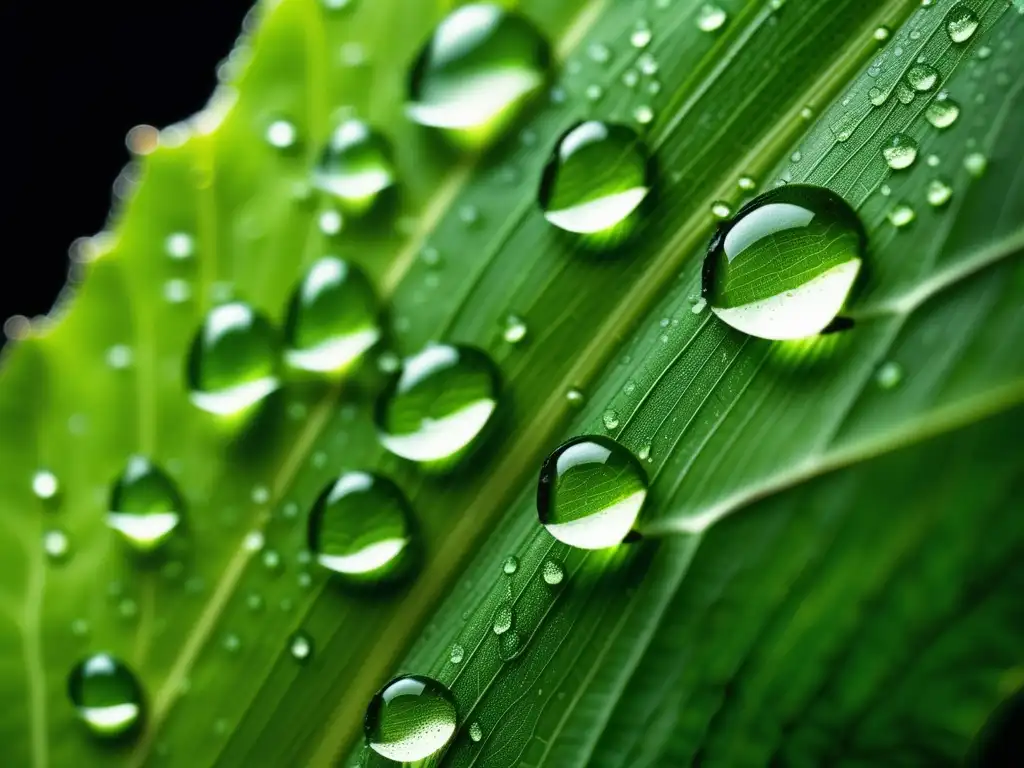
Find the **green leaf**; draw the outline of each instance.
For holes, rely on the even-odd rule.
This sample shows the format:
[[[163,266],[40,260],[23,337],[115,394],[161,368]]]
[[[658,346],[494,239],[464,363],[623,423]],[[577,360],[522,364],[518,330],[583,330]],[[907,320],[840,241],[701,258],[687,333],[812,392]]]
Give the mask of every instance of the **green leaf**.
[[[142,180],[110,229],[82,251],[84,279],[57,311],[6,352],[0,382],[4,578],[0,599],[5,758],[17,764],[324,765],[377,758],[361,747],[362,714],[373,692],[398,670],[432,675],[453,689],[460,727],[441,763],[453,765],[934,764],[960,761],[992,711],[1024,683],[1019,609],[1024,528],[1018,519],[1022,461],[1015,439],[1023,424],[1024,183],[1018,143],[1024,124],[1019,18],[1000,0],[971,0],[981,26],[968,42],[953,43],[944,23],[952,2],[830,0],[721,1],[728,21],[710,34],[696,24],[703,3],[522,0],[517,9],[540,27],[558,55],[556,86],[520,129],[478,157],[458,153],[401,116],[409,64],[448,6],[381,0],[334,12],[314,0],[284,0],[266,6],[228,63],[236,70],[200,116],[161,135],[161,145],[142,160]],[[506,394],[482,451],[448,475],[427,475],[379,448],[371,415],[379,377],[368,369],[341,387],[291,380],[248,429],[226,432],[189,404],[182,374],[187,346],[207,308],[228,294],[247,299],[278,322],[302,269],[327,252],[360,263],[389,301],[394,348],[407,355],[433,339],[475,344],[502,370]],[[804,342],[767,343],[732,331],[696,301],[714,201],[742,202],[740,177],[827,185],[856,208],[868,232],[869,258],[849,309],[855,328]],[[631,241],[606,256],[553,229],[535,206],[537,184],[554,140],[581,118],[630,121],[647,106],[655,117],[643,130],[658,174]],[[371,469],[394,479],[409,498],[423,534],[424,565],[404,587],[377,593],[347,591],[307,563],[304,516],[323,487],[343,469]],[[566,549],[538,526],[534,498],[540,461],[567,436],[609,433],[643,459],[651,481],[644,543],[594,552]],[[342,106],[384,131],[394,144],[401,198],[397,215],[335,226],[329,201],[309,192],[309,174]],[[159,560],[130,558],[103,523],[111,484],[133,453],[149,454],[175,477],[187,502],[187,530]],[[86,652],[105,649],[128,661],[147,690],[146,728],[132,744],[97,746],[75,720],[65,690],[67,672]],[[920,57],[939,72],[939,84],[909,100],[899,84]],[[917,143],[916,163],[892,171],[881,152],[900,133]],[[928,123],[927,108],[941,88],[962,108],[945,130]],[[63,562],[48,562],[41,541],[49,530],[65,531],[71,548]],[[284,119],[295,127],[296,145],[282,152],[265,140],[269,126]],[[300,628],[313,640],[314,656],[301,665],[287,651],[288,638]],[[178,232],[195,237],[192,259],[169,259],[166,239]],[[45,467],[60,484],[50,501],[32,494],[33,475]],[[514,650],[491,628],[511,597]],[[509,314],[525,319],[527,337],[514,346],[501,338]],[[887,215],[900,202],[916,209],[915,221],[897,229]],[[944,206],[927,202],[936,179],[953,189]],[[541,578],[554,562],[566,573],[555,586]],[[638,26],[653,33],[646,48],[630,43]],[[566,394],[575,387],[587,395],[581,411]],[[884,45],[872,34],[883,23],[893,31]],[[511,576],[501,566],[509,554],[520,562]]]

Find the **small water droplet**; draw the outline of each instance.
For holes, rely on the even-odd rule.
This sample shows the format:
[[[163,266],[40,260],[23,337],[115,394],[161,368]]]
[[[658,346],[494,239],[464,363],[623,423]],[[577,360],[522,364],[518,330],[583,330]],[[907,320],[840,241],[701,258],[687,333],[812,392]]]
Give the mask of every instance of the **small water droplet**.
[[[899,385],[903,377],[903,372],[901,366],[894,362],[890,361],[883,364],[878,370],[876,374],[876,380],[879,386],[886,390],[894,388]]]
[[[945,92],[941,92],[936,97],[928,106],[925,113],[926,118],[931,125],[940,129],[946,128],[952,125],[957,119],[960,113],[960,108],[956,101],[949,98]]]
[[[628,69],[623,73],[622,80],[624,85],[630,88],[634,88],[639,82],[639,72],[634,69]]]
[[[726,11],[717,5],[710,3],[706,3],[699,9],[697,17],[697,25],[700,30],[706,32],[712,32],[718,30],[726,23],[728,16]]]
[[[947,12],[945,19],[946,30],[951,41],[955,43],[963,43],[969,40],[975,33],[979,25],[979,20],[973,9],[962,3],[958,3]]]
[[[480,742],[483,737],[482,729],[478,722],[474,722],[470,724],[468,733],[470,738],[473,742]]]
[[[638,26],[632,33],[630,37],[630,44],[635,48],[641,49],[649,45],[652,39],[652,32],[648,26]]]
[[[461,644],[455,643],[451,648],[449,657],[452,664],[459,664],[463,661],[465,654],[465,649]]]
[[[493,632],[498,635],[503,634],[511,629],[514,617],[512,605],[506,601],[499,606],[495,614],[492,626]]]
[[[987,59],[991,56],[992,52],[992,48],[987,45],[982,45],[976,50],[976,55],[979,60],[983,60]]]
[[[654,118],[654,114],[652,108],[648,105],[638,105],[633,111],[633,117],[636,122],[642,125],[648,125]]]
[[[637,453],[637,458],[642,461],[646,461],[650,459],[651,451],[651,447],[649,443],[647,443],[640,447]]]
[[[131,547],[140,552],[151,552],[166,542],[178,527],[182,518],[184,503],[177,485],[165,471],[145,457],[133,456],[128,461],[125,468],[112,487],[106,519],[107,526],[118,532]]]
[[[715,218],[724,220],[729,218],[732,214],[732,208],[727,202],[719,200],[712,203],[711,212]]]
[[[227,633],[222,640],[222,647],[230,653],[235,653],[239,651],[241,647],[241,638],[235,633]]]
[[[302,665],[312,659],[314,651],[314,643],[312,638],[309,634],[302,630],[298,630],[289,637],[287,645],[290,656]]]
[[[604,93],[603,88],[597,83],[588,85],[585,91],[585,95],[588,100],[592,102],[600,101]]]
[[[259,593],[250,593],[246,598],[246,606],[250,612],[256,612],[261,611],[264,607],[264,599]]]
[[[953,191],[951,186],[944,179],[934,179],[929,182],[926,192],[926,198],[929,204],[936,208],[945,205],[951,198]]]
[[[570,388],[566,394],[566,399],[569,404],[574,407],[579,407],[583,405],[585,401],[585,396],[583,392],[576,388]]]
[[[172,304],[180,304],[188,301],[191,297],[191,288],[189,284],[186,280],[178,278],[172,278],[164,283],[163,291],[163,295],[166,301]]]
[[[896,133],[882,149],[882,155],[889,167],[895,170],[906,169],[916,161],[918,147],[916,141],[908,135],[901,133]]]
[[[194,239],[190,234],[183,232],[176,232],[167,237],[164,244],[165,251],[170,258],[177,260],[184,260],[193,256],[195,252],[195,243]]]
[[[909,85],[917,91],[922,92],[927,92],[933,90],[939,79],[939,73],[932,66],[925,64],[916,64],[908,70],[906,77]]]
[[[707,305],[707,300],[702,297],[695,301],[690,310],[692,314],[696,315],[701,313],[705,309]]]
[[[434,679],[419,675],[403,675],[390,681],[375,694],[369,703],[364,719],[364,732],[370,748],[387,759],[401,763],[418,762],[440,752],[450,741],[457,727],[457,712],[454,698],[448,688]]]
[[[900,203],[892,208],[887,215],[889,221],[894,227],[901,228],[907,226],[916,218],[916,214],[913,208],[905,203]]]
[[[264,567],[271,572],[276,572],[280,570],[281,566],[281,557],[277,550],[271,549],[264,549],[261,559]]]
[[[139,727],[141,723],[143,703],[143,693],[137,678],[130,668],[117,658],[107,653],[97,653],[79,662],[71,671],[68,678],[68,696],[79,718],[94,736],[102,738],[113,738],[125,735]]]
[[[503,572],[507,575],[512,575],[516,573],[519,563],[518,559],[514,556],[510,555],[505,560],[502,567]]]
[[[610,431],[616,429],[619,425],[619,420],[618,413],[614,410],[609,409],[604,412],[602,418],[603,423],[606,429]]]
[[[542,567],[542,576],[544,581],[549,585],[554,586],[560,584],[564,578],[564,570],[561,564],[553,560],[546,560]]]
[[[325,210],[320,213],[318,219],[318,224],[319,228],[324,234],[329,236],[338,234],[342,229],[344,222],[342,215],[337,210]]]
[[[883,25],[876,28],[873,33],[873,38],[877,41],[882,42],[888,40],[891,34],[891,30],[886,26]]]
[[[737,184],[738,188],[743,191],[753,191],[757,187],[756,181],[753,177],[744,175],[739,178]]]
[[[346,212],[358,215],[366,212],[372,207],[382,193],[395,183],[395,173],[390,144],[385,137],[361,120],[351,118],[344,121],[336,128],[321,155],[313,174],[313,185],[333,196]]]
[[[507,343],[514,344],[520,343],[527,336],[527,327],[523,319],[518,316],[513,314],[506,317],[503,338]]]
[[[33,474],[32,481],[32,490],[35,496],[42,500],[47,501],[55,499],[58,495],[60,491],[60,484],[55,474],[48,470],[42,469]]]
[[[648,483],[646,473],[634,455],[612,439],[601,436],[579,436],[565,443],[548,456],[541,469],[537,495],[537,508],[540,521],[551,535],[565,544],[584,549],[600,549],[620,544],[629,535],[641,513],[647,493]]]
[[[889,95],[879,87],[873,87],[868,91],[868,95],[870,103],[875,106],[880,106],[885,103]]]
[[[656,74],[659,70],[659,66],[653,55],[649,52],[645,52],[639,56],[636,63],[641,72],[645,75],[652,76]]]
[[[43,534],[43,550],[48,559],[55,562],[59,562],[64,561],[68,557],[70,550],[70,542],[66,533],[58,529],[50,529]]]
[[[296,145],[298,137],[298,133],[294,124],[287,120],[279,119],[270,123],[266,130],[265,138],[272,147],[279,149],[289,149]]]
[[[897,84],[895,90],[896,97],[899,102],[905,105],[910,104],[915,99],[916,95],[915,91],[908,84],[901,80]]]
[[[981,177],[987,168],[987,159],[981,152],[972,152],[965,156],[963,163],[968,173],[975,177]]]
[[[807,121],[811,120],[814,116],[814,110],[809,106],[805,106],[800,110],[800,115],[801,119]]]
[[[592,43],[587,50],[589,58],[593,61],[602,64],[609,62],[611,58],[611,52],[608,46],[602,43]]]

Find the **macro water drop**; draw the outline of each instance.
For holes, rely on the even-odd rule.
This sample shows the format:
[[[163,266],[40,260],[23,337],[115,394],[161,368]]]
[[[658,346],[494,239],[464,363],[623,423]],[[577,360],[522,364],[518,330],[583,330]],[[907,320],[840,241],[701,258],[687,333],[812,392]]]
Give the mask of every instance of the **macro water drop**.
[[[548,82],[551,55],[548,43],[534,25],[523,16],[491,3],[474,3],[459,7],[442,20],[416,60],[411,75],[406,113],[417,123],[439,129],[456,144],[469,147],[480,147],[491,143],[511,126],[527,104]]]
[[[292,658],[301,664],[305,664],[312,658],[314,651],[314,645],[312,637],[306,632],[302,630],[298,630],[290,636],[287,642],[288,651]]]
[[[549,585],[554,586],[560,584],[564,578],[564,570],[561,564],[553,560],[546,560],[542,567],[542,579]]]
[[[700,7],[697,17],[697,25],[700,30],[706,32],[712,32],[721,28],[727,20],[728,16],[726,11],[717,5],[710,3],[706,3]]]
[[[434,343],[404,361],[401,371],[395,374],[378,399],[374,414],[379,436],[384,447],[398,456],[426,465],[446,466],[460,458],[467,451],[487,425],[498,403],[500,383],[497,369],[485,353],[473,347]]]
[[[584,236],[599,245],[615,244],[626,236],[636,222],[633,215],[650,191],[649,157],[646,146],[637,132],[628,126],[600,121],[587,121],[570,128],[558,141],[542,175],[537,199],[546,219],[559,229]]]
[[[292,368],[317,373],[342,374],[381,338],[378,300],[370,281],[360,269],[337,257],[325,256],[311,266],[296,287],[289,302],[285,324],[285,359]]]
[[[937,178],[930,181],[926,189],[926,199],[929,204],[934,207],[940,207],[946,204],[951,199],[953,192],[951,185],[946,181],[940,178]]]
[[[932,126],[939,129],[945,129],[952,125],[958,118],[961,110],[957,102],[949,98],[947,93],[944,91],[939,93],[927,107],[925,113],[925,117]]]
[[[418,675],[403,675],[388,682],[371,699],[364,718],[364,731],[368,747],[387,759],[404,763],[420,761],[438,753],[450,742],[457,725],[457,712],[454,697],[443,684],[429,677]]]
[[[519,559],[513,555],[509,555],[502,564],[502,571],[507,575],[513,575],[517,572],[519,565]]]
[[[233,416],[249,410],[279,387],[278,371],[279,343],[275,329],[265,317],[244,302],[233,302],[216,307],[209,312],[195,336],[187,358],[186,377],[191,401],[202,410],[221,416]]]
[[[915,64],[907,71],[907,82],[915,90],[921,92],[927,92],[932,90],[936,85],[939,78],[939,74],[935,68],[926,64]]]
[[[343,122],[334,130],[313,172],[313,182],[316,187],[333,196],[346,213],[358,215],[366,212],[372,207],[382,193],[395,183],[395,172],[390,144],[386,138],[363,121],[353,118]]]
[[[895,170],[901,170],[909,167],[916,161],[918,146],[916,141],[908,135],[901,133],[897,133],[891,137],[889,141],[882,149],[882,155],[889,167]]]
[[[945,19],[946,31],[951,41],[958,44],[967,42],[975,33],[980,23],[977,14],[966,4],[958,3],[947,12]]]
[[[127,665],[109,653],[96,653],[82,660],[73,668],[68,678],[68,696],[80,719],[93,735],[104,738],[113,738],[126,735],[140,726],[143,714],[143,691],[135,675]]]
[[[164,470],[144,456],[132,456],[128,461],[124,470],[114,483],[110,496],[106,521],[108,526],[119,533],[130,546],[141,553],[153,551],[169,539],[182,520],[184,504],[177,485]]]
[[[711,241],[702,271],[702,295],[720,320],[749,335],[774,340],[807,338],[823,331],[838,315],[861,268],[866,239],[863,227],[854,210],[837,194],[823,187],[789,184],[762,194],[741,209],[729,222],[721,226]]]
[[[449,658],[451,663],[456,665],[461,663],[463,661],[465,654],[465,649],[460,643],[454,643],[450,650]]]
[[[894,227],[901,228],[907,226],[916,219],[916,213],[912,207],[905,203],[900,203],[893,207],[887,215],[889,221]]]
[[[381,476],[361,471],[347,471],[326,486],[313,504],[308,521],[308,547],[320,565],[351,580],[376,582],[402,575],[409,563],[412,540],[412,516],[406,497],[394,482]]]
[[[468,731],[468,735],[473,742],[478,742],[482,740],[483,736],[482,728],[477,721],[470,724]]]
[[[541,468],[537,494],[537,508],[540,521],[552,536],[570,546],[585,549],[599,549],[619,545],[633,530],[643,508],[647,494],[648,480],[643,467],[628,449],[608,437],[591,435],[577,437],[565,443],[548,456]]]

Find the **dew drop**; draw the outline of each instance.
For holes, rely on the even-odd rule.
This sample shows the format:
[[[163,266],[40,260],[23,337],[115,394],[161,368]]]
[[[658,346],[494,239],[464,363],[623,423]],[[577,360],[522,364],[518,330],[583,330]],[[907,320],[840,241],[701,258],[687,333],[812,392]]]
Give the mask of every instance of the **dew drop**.
[[[615,410],[609,409],[602,414],[602,421],[605,428],[610,431],[616,429],[619,425],[619,419],[618,414]]]
[[[903,104],[906,105],[910,104],[916,96],[915,91],[908,84],[901,80],[897,84],[895,88],[895,93],[898,101]]]
[[[738,179],[737,185],[740,190],[749,192],[754,190],[757,185],[755,180],[753,177],[744,175]]]
[[[510,344],[517,344],[521,342],[525,339],[528,330],[526,325],[522,318],[514,314],[508,316],[505,321],[505,325],[502,336],[505,341]]]
[[[622,81],[624,85],[630,88],[634,88],[639,82],[639,72],[634,69],[627,69],[622,76]]]
[[[732,214],[732,208],[727,202],[719,200],[712,203],[711,212],[714,217],[721,220],[728,219]]]
[[[726,11],[720,7],[714,4],[706,3],[699,9],[697,17],[697,25],[700,30],[706,32],[712,32],[721,28],[726,22],[728,17]]]
[[[308,546],[319,564],[333,572],[361,582],[377,582],[403,575],[410,563],[410,546],[412,542],[412,516],[407,500],[397,485],[383,477],[360,471],[348,471],[325,487],[311,509],[308,524]]]
[[[652,39],[652,33],[649,27],[645,25],[638,25],[631,34],[630,39],[630,44],[635,48],[641,49],[647,47],[650,43]]]
[[[346,212],[357,215],[365,213],[372,207],[382,193],[395,183],[395,172],[390,144],[386,138],[363,121],[353,118],[344,121],[336,128],[322,153],[313,173],[313,185],[334,197]]]
[[[123,736],[135,730],[140,726],[143,712],[143,693],[135,674],[122,661],[107,653],[96,653],[79,662],[71,671],[68,678],[68,696],[79,718],[93,735],[102,738],[113,738]]]
[[[505,560],[502,567],[503,572],[507,575],[512,575],[516,573],[519,563],[518,558],[510,554]]]
[[[451,663],[456,665],[459,664],[463,661],[465,654],[465,649],[461,644],[455,643],[451,648],[449,658]]]
[[[916,214],[913,208],[905,203],[901,203],[893,207],[887,215],[889,222],[894,226],[898,228],[902,228],[910,224],[916,218]]]
[[[513,609],[511,603],[506,601],[499,606],[495,614],[492,626],[493,632],[497,635],[503,634],[511,629],[513,621]]]
[[[525,647],[520,634],[517,630],[512,629],[498,636],[499,641],[498,645],[499,655],[504,661],[511,661],[521,654]]]
[[[129,459],[125,468],[112,487],[106,519],[107,525],[118,533],[135,551],[150,552],[158,548],[169,539],[181,522],[184,504],[177,485],[163,469],[141,456],[134,456]]]
[[[188,282],[179,278],[172,278],[165,283],[163,289],[163,296],[168,303],[175,304],[180,304],[188,301],[191,297],[191,288]]]
[[[951,41],[958,44],[968,41],[975,33],[979,25],[979,19],[972,9],[963,3],[959,3],[947,12],[945,19],[946,30]]]
[[[918,147],[916,141],[908,135],[901,133],[897,133],[890,139],[888,144],[883,147],[882,152],[883,157],[890,168],[897,170],[906,169],[916,161]]]
[[[868,95],[870,103],[875,106],[880,106],[885,103],[889,95],[879,87],[873,87],[868,91]]]
[[[899,385],[903,377],[903,372],[899,364],[890,361],[883,364],[878,370],[876,374],[876,381],[880,387],[887,390],[892,389]]]
[[[564,571],[562,565],[552,560],[546,560],[542,567],[542,576],[544,581],[548,584],[554,586],[560,584],[564,578]]]
[[[124,370],[130,367],[132,363],[133,357],[132,349],[125,345],[119,344],[110,347],[107,351],[105,358],[108,366],[113,369],[118,370]]]
[[[32,480],[32,490],[35,496],[40,499],[46,501],[52,500],[56,498],[60,491],[60,485],[58,479],[54,473],[48,470],[42,469],[34,473]]]
[[[43,534],[43,550],[48,559],[54,562],[61,562],[67,559],[70,551],[70,542],[68,536],[64,531],[57,529],[50,529]]]
[[[433,343],[405,361],[402,370],[394,376],[377,401],[375,417],[379,438],[386,449],[403,458],[439,468],[455,461],[467,451],[487,424],[497,405],[500,385],[498,372],[492,361],[480,350],[466,346]]]
[[[611,52],[607,45],[600,43],[592,43],[587,50],[589,58],[596,63],[604,64],[610,61],[611,57]]]
[[[321,231],[326,235],[337,235],[341,230],[344,222],[343,218],[339,212],[334,210],[326,210],[321,212],[318,218],[318,225]]]
[[[293,368],[310,372],[341,375],[360,359],[380,338],[379,306],[375,292],[368,278],[360,269],[337,257],[327,255],[313,264],[293,291],[288,307],[285,325],[286,362]]]
[[[968,173],[975,177],[981,177],[987,168],[987,159],[982,153],[974,152],[965,156],[963,164]]]
[[[801,339],[818,334],[838,315],[860,270],[865,246],[865,232],[855,212],[839,195],[825,188],[791,183],[762,194],[745,206],[713,236],[703,265],[702,293],[715,315],[734,328],[748,334],[767,339]]]
[[[222,416],[237,415],[249,410],[278,388],[279,382],[277,375],[278,343],[276,332],[267,319],[243,302],[234,302],[211,309],[195,336],[188,356],[186,375],[191,402],[205,411]]]
[[[474,722],[470,724],[468,731],[470,739],[474,742],[479,742],[482,740],[483,736],[482,728],[478,722]]]
[[[645,145],[635,130],[627,126],[596,121],[588,121],[574,126],[560,138],[542,176],[538,196],[539,204],[547,220],[559,229],[583,235],[598,245],[612,245],[622,240],[636,223],[634,214],[650,190],[648,153]]]
[[[943,129],[952,125],[957,119],[960,113],[960,107],[958,103],[948,97],[945,92],[940,92],[928,106],[925,113],[926,118],[931,125],[936,128]]]
[[[230,653],[237,653],[241,648],[241,639],[236,633],[230,632],[223,637],[222,644],[224,650]]]
[[[598,84],[589,84],[585,90],[585,95],[588,100],[592,102],[596,102],[600,100],[604,94],[603,88]]]
[[[457,725],[456,705],[451,692],[441,683],[429,677],[417,675],[404,675],[390,681],[374,695],[369,704],[364,720],[364,729],[368,745],[377,753],[388,759],[399,762],[421,761],[439,752],[450,742]]]
[[[287,645],[290,656],[302,665],[312,659],[314,651],[314,645],[312,637],[303,630],[298,630],[289,637]]]
[[[521,16],[490,3],[475,3],[456,8],[438,26],[418,57],[411,73],[407,114],[417,123],[439,129],[454,143],[468,147],[477,147],[489,144],[508,130],[527,104],[546,84],[551,57],[548,44],[534,25]]]
[[[886,26],[883,25],[876,28],[873,33],[873,37],[876,41],[883,42],[889,39],[892,31]]]
[[[541,468],[537,494],[537,507],[540,521],[551,535],[565,544],[584,549],[599,549],[621,544],[631,532],[642,510],[647,493],[648,481],[644,470],[633,454],[612,439],[601,436],[579,436],[565,443],[548,456]]]
[[[651,53],[643,53],[637,60],[637,66],[644,75],[651,76],[655,75],[659,70],[659,65]]]
[[[908,71],[906,76],[909,84],[914,90],[921,92],[927,92],[932,90],[938,82],[939,74],[934,68],[926,64],[914,64]]]
[[[265,137],[268,143],[274,148],[282,150],[292,148],[296,144],[298,136],[297,130],[294,124],[287,120],[279,119],[270,123],[266,131]]]
[[[187,233],[183,232],[176,232],[167,237],[164,244],[165,251],[170,258],[177,260],[184,260],[193,256],[195,252],[195,242],[193,237]]]
[[[648,105],[638,105],[633,111],[633,117],[636,122],[642,125],[646,125],[653,121],[654,115],[652,108]]]
[[[952,196],[953,191],[951,186],[943,179],[934,179],[929,182],[926,191],[926,198],[928,203],[934,207],[940,207],[946,204]]]

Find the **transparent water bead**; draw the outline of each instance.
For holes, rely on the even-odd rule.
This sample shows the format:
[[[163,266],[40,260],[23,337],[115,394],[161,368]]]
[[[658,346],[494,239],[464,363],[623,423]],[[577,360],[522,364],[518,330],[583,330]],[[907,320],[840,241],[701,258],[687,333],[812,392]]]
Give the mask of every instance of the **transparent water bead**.
[[[380,312],[376,293],[368,278],[360,269],[337,257],[327,255],[313,264],[296,287],[289,302],[285,325],[285,359],[292,368],[318,373],[339,374],[344,372],[381,338]]]
[[[277,371],[279,352],[277,333],[268,320],[246,303],[234,302],[216,307],[209,312],[193,340],[187,360],[186,377],[191,401],[201,409],[220,416],[237,415],[249,410],[279,387]]]
[[[344,121],[333,132],[313,172],[313,182],[316,187],[332,195],[345,212],[358,215],[370,209],[381,194],[395,183],[395,172],[390,144],[386,138],[363,121],[353,118]]]
[[[945,91],[939,93],[926,109],[925,116],[929,123],[934,127],[940,129],[944,129],[952,125],[958,118],[961,110],[959,104],[955,101],[949,98]]]
[[[926,64],[915,64],[908,70],[907,79],[909,85],[917,91],[922,92],[927,92],[933,90],[939,79],[939,74],[935,68]]]
[[[538,201],[546,219],[559,229],[586,236],[601,244],[610,244],[623,238],[635,223],[633,215],[650,192],[649,159],[646,146],[637,132],[628,126],[598,121],[587,121],[570,128],[558,141],[542,175],[538,195]]]
[[[333,572],[357,581],[376,582],[402,575],[409,563],[413,533],[412,514],[405,496],[395,483],[384,477],[361,471],[348,471],[324,488],[311,509],[308,522],[308,546],[319,564]]]
[[[140,726],[143,713],[143,691],[135,675],[122,661],[107,653],[96,653],[79,662],[71,671],[68,678],[68,696],[80,719],[94,736],[105,738],[113,738],[126,735]]]
[[[312,659],[314,651],[314,645],[312,637],[303,630],[298,630],[290,636],[287,644],[289,653],[298,663],[304,664]]]
[[[930,181],[926,189],[926,199],[929,204],[934,207],[940,207],[948,203],[952,196],[953,190],[950,184],[942,179],[938,178]]]
[[[918,146],[916,141],[911,137],[902,133],[897,133],[891,137],[889,141],[882,149],[882,155],[889,167],[895,170],[901,170],[907,168],[915,162],[917,156]]]
[[[476,147],[489,144],[509,129],[530,99],[543,89],[548,80],[551,55],[548,43],[532,23],[517,14],[490,3],[474,3],[458,7],[440,23],[418,57],[411,73],[407,115],[417,123],[442,130],[449,139],[463,146]]]
[[[401,457],[427,465],[445,466],[461,457],[475,441],[489,421],[497,405],[500,386],[498,371],[488,356],[478,349],[466,346],[434,343],[404,361],[402,370],[392,378],[379,397],[375,411],[375,418],[381,443],[391,452]]]
[[[166,472],[146,457],[134,456],[129,459],[125,468],[112,487],[106,521],[108,526],[119,533],[130,546],[139,552],[150,552],[159,547],[170,538],[181,522],[184,508],[184,503],[177,485]]]
[[[904,203],[900,203],[893,207],[887,215],[888,219],[893,226],[900,228],[907,226],[916,219],[916,213],[912,207]]]
[[[364,730],[368,746],[382,756],[394,761],[406,763],[421,761],[441,751],[451,740],[457,725],[457,713],[454,697],[443,684],[429,677],[418,675],[404,675],[390,681],[373,696],[364,717]]]
[[[706,32],[712,32],[721,28],[727,20],[728,16],[726,11],[715,4],[707,3],[701,6],[698,12],[697,19],[697,25],[700,30]]]
[[[48,470],[42,469],[33,474],[31,485],[33,493],[37,498],[46,501],[54,500],[58,495],[60,491],[60,484],[58,479],[54,473]]]
[[[542,579],[549,585],[554,586],[560,584],[564,578],[564,570],[561,564],[553,560],[546,560],[542,567]]]
[[[858,216],[840,196],[825,188],[791,183],[762,194],[741,209],[727,224],[722,225],[711,241],[702,272],[702,294],[718,318],[744,333],[767,339],[799,339],[819,334],[835,319],[844,304],[862,265],[866,236]]]
[[[621,544],[633,530],[647,496],[648,482],[645,470],[629,450],[608,437],[588,435],[572,439],[555,450],[545,461],[540,472],[537,495],[538,514],[540,521],[552,536],[570,546],[585,549],[600,549]]]
[[[945,19],[946,30],[951,41],[958,44],[967,42],[975,33],[980,23],[977,14],[966,4],[958,3],[947,12]]]

